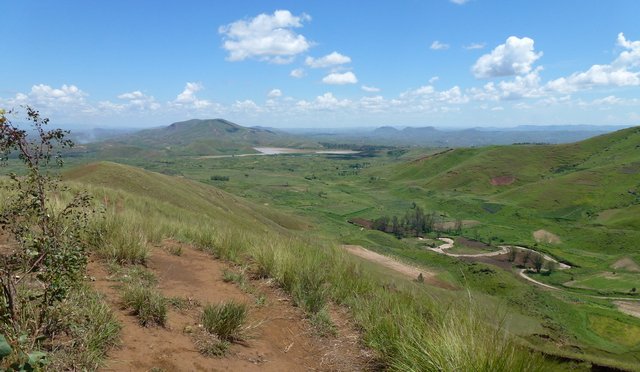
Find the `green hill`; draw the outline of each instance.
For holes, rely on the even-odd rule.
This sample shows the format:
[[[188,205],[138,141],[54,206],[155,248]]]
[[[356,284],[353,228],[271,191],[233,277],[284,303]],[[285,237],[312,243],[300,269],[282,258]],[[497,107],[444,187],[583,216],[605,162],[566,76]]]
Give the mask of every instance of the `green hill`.
[[[255,153],[254,147],[261,146],[290,147],[318,147],[318,145],[305,139],[281,132],[262,128],[251,128],[242,126],[223,119],[191,120],[174,123],[168,126],[143,130],[129,135],[86,146],[88,152],[95,153],[100,157],[144,157],[148,158],[160,155],[192,155],[196,156]]]
[[[122,191],[134,195],[138,195],[172,205],[174,207],[184,209],[196,214],[202,214],[214,219],[241,226],[280,230],[284,228],[296,230],[306,229],[307,225],[298,219],[249,202],[216,188],[201,183],[178,177],[174,177],[148,171],[138,168],[111,162],[98,162],[76,167],[64,173],[63,180],[82,183],[82,184]]]
[[[442,191],[453,191],[490,197],[496,201],[509,202],[548,211],[580,205],[595,212],[612,208],[623,208],[638,202],[640,187],[640,127],[633,127],[572,144],[560,145],[518,145],[472,149],[457,149],[412,161],[395,167],[392,178],[396,181],[407,181],[425,188]]]

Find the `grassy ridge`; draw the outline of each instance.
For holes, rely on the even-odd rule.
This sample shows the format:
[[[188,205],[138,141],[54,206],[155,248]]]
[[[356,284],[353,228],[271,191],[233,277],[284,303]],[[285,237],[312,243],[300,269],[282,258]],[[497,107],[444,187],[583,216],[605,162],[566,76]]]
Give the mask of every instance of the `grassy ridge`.
[[[312,318],[324,313],[328,300],[348,306],[362,329],[365,343],[377,351],[381,362],[392,369],[405,370],[409,366],[417,370],[461,370],[472,369],[481,371],[542,370],[551,364],[540,356],[526,351],[503,331],[480,321],[473,310],[457,311],[453,308],[469,309],[468,304],[451,304],[449,308],[442,307],[420,286],[411,285],[390,290],[385,279],[373,276],[372,272],[355,262],[330,244],[312,242],[310,238],[285,228],[273,219],[262,216],[246,202],[213,188],[177,178],[173,178],[119,165],[104,163],[73,170],[64,177],[72,184],[79,183],[88,189],[106,209],[106,214],[133,227],[129,230],[144,234],[145,241],[154,242],[169,237],[193,243],[216,256],[236,262],[250,263],[257,274],[274,278]]]

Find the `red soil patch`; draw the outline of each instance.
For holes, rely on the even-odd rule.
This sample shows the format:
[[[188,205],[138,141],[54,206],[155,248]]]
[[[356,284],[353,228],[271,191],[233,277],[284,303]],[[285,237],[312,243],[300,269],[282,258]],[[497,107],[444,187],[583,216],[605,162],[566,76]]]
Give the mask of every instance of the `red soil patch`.
[[[188,246],[182,246],[182,256],[174,256],[161,249],[154,249],[147,265],[158,277],[158,288],[165,297],[176,297],[187,298],[201,304],[226,302],[233,299],[250,305],[247,325],[252,326],[244,343],[232,345],[226,357],[218,358],[205,357],[198,352],[190,335],[184,332],[186,328],[197,330],[201,307],[180,311],[170,307],[166,326],[145,328],[138,325],[136,318],[121,309],[118,283],[110,280],[108,273],[100,263],[90,262],[88,274],[95,278],[94,287],[105,296],[123,326],[121,333],[121,347],[110,352],[104,371],[147,371],[155,367],[170,371],[253,371],[322,370],[363,370],[371,359],[371,353],[361,348],[359,334],[353,326],[347,313],[337,308],[331,308],[330,314],[337,327],[337,336],[323,338],[316,336],[301,310],[294,307],[288,296],[265,280],[249,282],[258,292],[266,296],[265,306],[256,306],[254,296],[243,291],[234,284],[222,282],[223,271],[230,266]]]
[[[347,221],[350,223],[368,229],[372,229],[373,227],[373,221],[361,218],[354,218]]]
[[[516,178],[513,176],[501,176],[497,177],[491,178],[490,183],[495,186],[509,185],[515,182]]]

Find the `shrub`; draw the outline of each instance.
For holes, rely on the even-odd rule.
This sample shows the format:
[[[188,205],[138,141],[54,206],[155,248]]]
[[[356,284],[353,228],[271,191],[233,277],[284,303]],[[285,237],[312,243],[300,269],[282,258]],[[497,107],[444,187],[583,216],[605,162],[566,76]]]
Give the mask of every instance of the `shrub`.
[[[201,319],[202,325],[206,331],[217,336],[224,341],[232,341],[241,339],[241,329],[246,320],[247,314],[247,308],[245,304],[233,302],[215,305],[208,305],[204,308]]]

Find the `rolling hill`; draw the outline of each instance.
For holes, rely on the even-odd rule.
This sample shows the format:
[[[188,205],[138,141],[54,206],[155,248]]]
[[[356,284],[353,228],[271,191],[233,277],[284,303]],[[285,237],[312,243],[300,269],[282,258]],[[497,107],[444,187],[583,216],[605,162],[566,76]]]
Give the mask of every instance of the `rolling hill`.
[[[85,146],[84,150],[101,158],[106,158],[140,156],[145,157],[179,155],[189,155],[196,156],[253,153],[256,146],[295,147],[319,147],[316,143],[297,136],[269,129],[245,127],[223,119],[193,119],[187,121],[179,122],[163,127],[142,130],[134,133]]]

